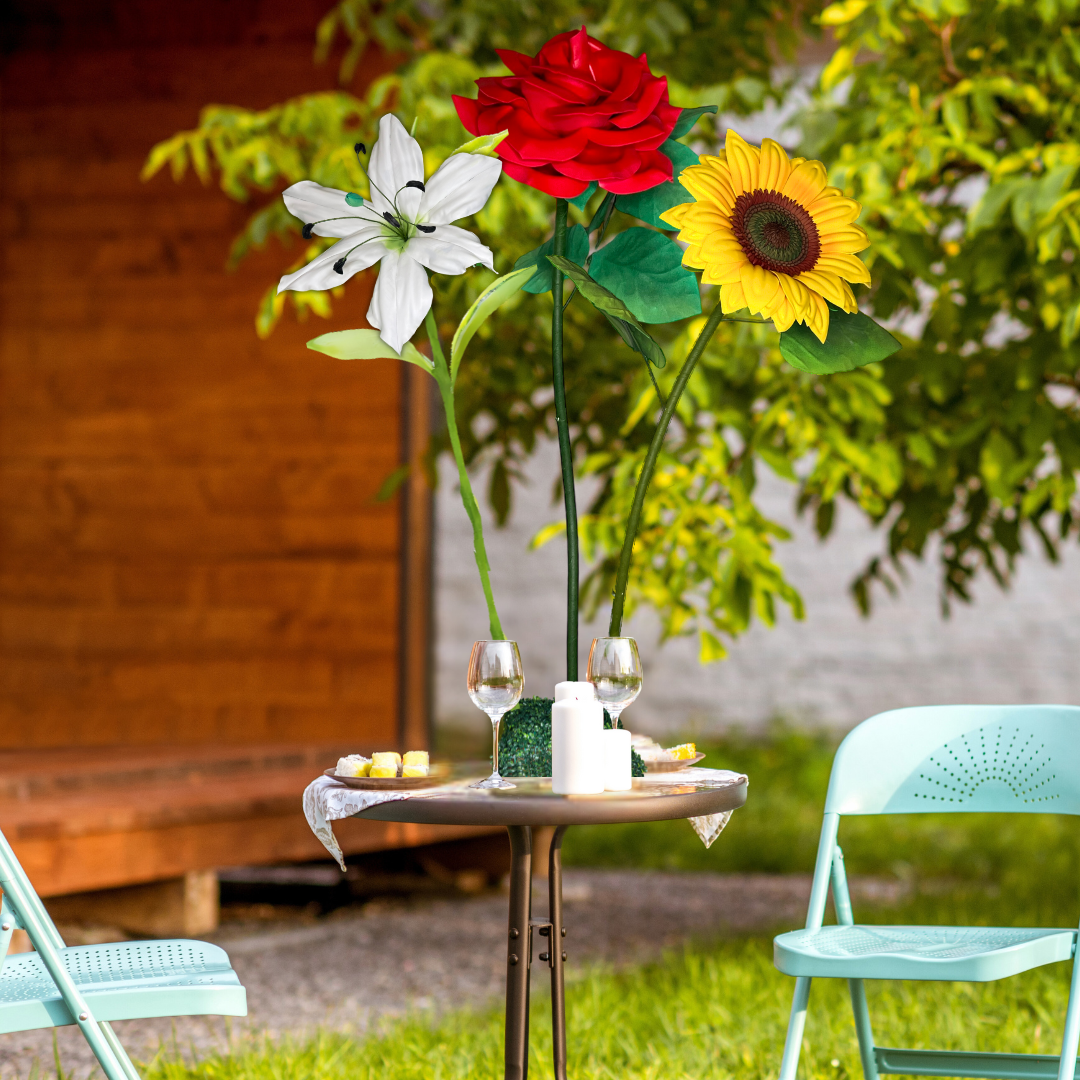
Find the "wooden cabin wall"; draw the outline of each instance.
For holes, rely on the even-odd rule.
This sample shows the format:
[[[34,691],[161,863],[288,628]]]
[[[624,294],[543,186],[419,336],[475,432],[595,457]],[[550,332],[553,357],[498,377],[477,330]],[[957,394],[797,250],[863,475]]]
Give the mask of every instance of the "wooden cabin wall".
[[[177,185],[166,172],[143,184],[138,173],[152,144],[196,123],[200,108],[211,101],[261,108],[301,92],[335,88],[336,67],[312,65],[314,28],[330,0],[17,1],[6,6],[0,118],[0,327],[0,748],[319,741],[397,744],[400,732],[402,531],[399,499],[378,505],[372,497],[402,459],[403,364],[340,362],[305,350],[305,340],[327,330],[362,324],[371,282],[356,279],[330,321],[285,318],[268,341],[257,339],[253,316],[262,293],[288,262],[277,245],[226,271],[228,246],[250,211],[190,175]],[[424,696],[411,682],[413,744],[422,737]],[[423,572],[423,556],[412,553],[413,576]]]

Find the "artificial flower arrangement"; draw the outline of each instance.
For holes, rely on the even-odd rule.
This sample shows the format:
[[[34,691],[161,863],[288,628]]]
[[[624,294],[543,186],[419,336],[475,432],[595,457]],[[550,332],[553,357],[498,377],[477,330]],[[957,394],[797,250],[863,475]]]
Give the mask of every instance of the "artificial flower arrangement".
[[[619,636],[635,536],[644,500],[668,426],[697,363],[721,321],[773,322],[787,363],[815,374],[845,371],[886,358],[900,345],[858,307],[850,284],[869,284],[869,273],[858,255],[869,243],[857,221],[861,206],[830,185],[822,163],[791,157],[771,139],[752,147],[731,129],[719,154],[700,156],[680,140],[712,106],[682,109],[669,104],[667,80],[650,72],[646,59],[610,49],[582,29],[554,36],[535,57],[500,50],[510,75],[477,79],[478,98],[453,97],[463,126],[473,135],[425,181],[422,150],[396,117],[384,115],[367,165],[368,196],[301,181],[284,192],[285,205],[304,223],[303,234],[337,238],[338,242],[279,283],[279,291],[333,289],[361,270],[381,264],[366,320],[375,328],[329,333],[309,342],[309,347],[342,358],[395,357],[418,365],[434,377],[440,391],[494,640],[505,638],[492,592],[481,519],[464,463],[454,410],[454,385],[466,347],[482,323],[516,292],[552,293],[552,371],[565,507],[567,554],[567,680],[578,680],[578,534],[573,465],[564,385],[563,311],[578,292],[606,317],[624,343],[658,369],[667,357],[645,327],[701,315],[702,286],[719,286],[719,296],[665,401],[657,388],[662,410],[638,481],[626,528],[614,591],[609,634]],[[431,310],[433,295],[427,272],[457,275],[478,264],[494,270],[491,250],[453,223],[481,210],[501,173],[555,197],[553,236],[485,289],[457,326],[447,359]],[[570,203],[584,212],[597,191],[604,193],[587,224],[568,225]],[[641,221],[604,241],[615,210]],[[430,357],[410,341],[424,323]],[[575,290],[563,299],[567,279]]]

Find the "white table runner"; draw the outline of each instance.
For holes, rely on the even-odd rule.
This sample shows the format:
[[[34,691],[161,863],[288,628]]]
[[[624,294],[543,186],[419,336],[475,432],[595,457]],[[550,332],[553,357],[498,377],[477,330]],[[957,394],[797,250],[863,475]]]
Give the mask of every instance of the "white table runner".
[[[332,822],[353,816],[373,806],[401,800],[439,796],[455,791],[468,790],[470,781],[442,785],[437,787],[402,791],[366,790],[349,787],[332,776],[317,777],[305,790],[303,798],[304,813],[312,830],[344,871],[345,867],[342,853],[332,829]],[[651,774],[646,778],[650,784],[674,786],[707,782],[711,786],[729,786],[745,781],[745,775],[726,770],[691,767],[677,772]],[[726,811],[721,813],[690,818],[689,822],[708,849],[728,824],[733,811]]]

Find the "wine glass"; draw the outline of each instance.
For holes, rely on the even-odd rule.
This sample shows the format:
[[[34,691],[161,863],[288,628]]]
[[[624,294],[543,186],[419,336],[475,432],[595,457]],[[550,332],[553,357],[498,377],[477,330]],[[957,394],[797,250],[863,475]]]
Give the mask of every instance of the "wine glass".
[[[493,729],[492,775],[472,785],[478,788],[512,788],[516,785],[502,779],[499,773],[499,730],[502,716],[517,704],[523,692],[524,680],[520,653],[516,642],[507,640],[483,640],[474,642],[468,668],[467,687],[469,695],[474,704],[489,715]]]
[[[611,717],[613,728],[617,728],[620,714],[640,693],[642,686],[642,670],[636,640],[628,637],[602,637],[593,639],[587,666],[587,680],[593,684],[598,700],[605,706]]]

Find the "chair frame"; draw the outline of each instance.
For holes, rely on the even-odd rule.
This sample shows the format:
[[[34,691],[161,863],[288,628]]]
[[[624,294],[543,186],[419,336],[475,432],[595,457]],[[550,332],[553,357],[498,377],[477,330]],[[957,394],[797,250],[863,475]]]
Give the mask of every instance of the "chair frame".
[[[142,1080],[110,1022],[96,1019],[93,1008],[66,967],[61,955],[67,947],[4,835],[0,831],[0,884],[3,894],[0,898],[0,971],[6,962],[8,949],[15,929],[25,930],[60,995],[69,1017],[53,1020],[52,1027],[75,1024],[86,1039],[108,1080]],[[32,1025],[21,1030],[31,1030],[48,1027],[48,1023]],[[169,1016],[169,1011],[149,1015]]]
[[[996,721],[1007,722],[1050,710],[1073,713],[1080,744],[1080,708],[1045,706],[1004,708],[963,706],[902,709],[872,717],[852,731],[836,753],[826,802],[805,929],[821,930],[830,887],[838,925],[855,925],[842,852],[837,840],[840,817],[855,814],[1003,811],[1003,807],[916,805],[901,793],[909,761],[884,782],[886,790],[867,800],[838,783],[845,746],[867,725],[901,724],[929,711],[954,721],[952,734],[965,734],[966,717],[983,720],[983,726]],[[1061,1055],[1044,1055],[889,1048],[875,1045],[863,978],[847,979],[863,1071],[867,1080],[890,1074],[1019,1080],[1075,1080],[1080,1042],[1080,966],[1074,935],[1072,974]],[[797,976],[779,1079],[796,1080],[813,976]],[[1069,778],[1074,789],[1066,800],[1071,807],[1057,812],[1080,814],[1075,797],[1080,775]],[[1016,812],[1046,812],[1048,807],[1038,804],[1013,807]],[[966,732],[981,730],[974,723]]]

